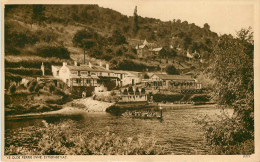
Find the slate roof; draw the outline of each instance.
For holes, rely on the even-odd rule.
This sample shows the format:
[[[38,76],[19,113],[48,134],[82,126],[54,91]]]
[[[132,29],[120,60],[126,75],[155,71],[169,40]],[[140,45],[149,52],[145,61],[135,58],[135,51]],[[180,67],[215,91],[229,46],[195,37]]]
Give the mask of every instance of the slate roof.
[[[94,66],[93,65],[91,69],[89,66],[90,65],[83,65],[77,66],[67,65],[65,66],[69,68],[69,70],[76,71],[90,71],[105,72],[109,72],[109,71],[102,67]]]
[[[185,80],[194,81],[196,80],[191,77],[192,76],[186,75],[174,75],[160,74],[153,74],[159,77],[160,79],[165,80]]]

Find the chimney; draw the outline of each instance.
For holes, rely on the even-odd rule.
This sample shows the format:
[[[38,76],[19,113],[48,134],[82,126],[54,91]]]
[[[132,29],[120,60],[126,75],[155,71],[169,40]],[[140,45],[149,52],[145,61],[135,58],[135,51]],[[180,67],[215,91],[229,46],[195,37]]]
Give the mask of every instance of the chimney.
[[[67,64],[67,62],[63,62],[63,66],[66,66]]]
[[[42,73],[43,77],[45,74],[45,70],[43,62],[42,63],[41,67]]]
[[[100,65],[101,68],[102,66],[102,62],[101,60],[99,65]]]
[[[106,70],[109,70],[109,64],[106,64]]]
[[[92,68],[92,65],[90,61],[89,63],[89,67]]]

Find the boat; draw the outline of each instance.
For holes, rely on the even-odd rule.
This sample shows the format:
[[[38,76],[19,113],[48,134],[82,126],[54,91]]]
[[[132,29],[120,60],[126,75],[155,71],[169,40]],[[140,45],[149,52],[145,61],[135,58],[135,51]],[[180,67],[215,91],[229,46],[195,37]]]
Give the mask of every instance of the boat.
[[[122,116],[127,117],[135,118],[146,119],[162,119],[162,116],[161,115],[157,115],[157,113],[153,112],[147,112],[137,111],[129,112],[131,111],[126,111],[126,112],[122,114]]]

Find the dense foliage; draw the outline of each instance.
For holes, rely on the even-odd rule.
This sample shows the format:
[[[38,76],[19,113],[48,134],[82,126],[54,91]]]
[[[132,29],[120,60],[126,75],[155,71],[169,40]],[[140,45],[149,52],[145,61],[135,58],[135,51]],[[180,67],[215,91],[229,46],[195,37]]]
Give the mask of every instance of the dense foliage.
[[[38,56],[45,57],[56,57],[64,59],[69,59],[70,57],[69,52],[66,47],[61,46],[45,45],[40,45],[36,47],[36,51]]]
[[[152,138],[148,138],[143,136],[127,137],[128,136],[122,137],[108,130],[105,131],[101,130],[100,131],[84,130],[78,127],[76,122],[69,120],[62,123],[54,124],[50,124],[43,120],[43,126],[35,128],[36,127],[28,127],[24,129],[22,135],[14,135],[6,141],[5,150],[5,155],[17,155],[15,154],[24,155],[146,155],[165,154],[166,152],[164,148],[155,144],[157,142]],[[21,143],[21,145],[17,146],[16,140],[21,141],[26,141],[25,143]],[[34,132],[31,136],[26,136],[26,132],[30,132]],[[31,143],[30,145],[26,145],[27,141]]]
[[[166,68],[166,73],[170,75],[179,75],[180,74],[178,70],[176,69],[174,65],[168,65]]]
[[[253,57],[253,47],[252,32],[248,29],[244,29],[238,32],[238,36],[235,40],[232,36],[225,35],[221,36],[213,51],[214,57],[208,70],[212,77],[216,79],[216,82],[214,90],[216,100],[222,108],[230,107],[234,109],[234,113],[231,117],[223,115],[223,119],[216,123],[206,122],[205,127],[207,131],[207,136],[209,141],[217,153],[226,154],[252,154],[254,151],[253,142],[254,144],[254,80]],[[240,150],[234,149],[243,146]]]
[[[73,40],[67,39],[66,34],[72,34],[68,31],[63,31],[66,27],[70,25],[75,27],[79,26],[83,28],[92,28],[92,36],[86,35],[83,33],[80,37],[82,36],[90,47],[105,40],[104,45],[113,50],[114,47],[126,43],[133,44],[132,38],[137,38],[142,40],[146,39],[150,42],[155,42],[160,46],[169,47],[169,44],[173,46],[174,55],[184,55],[183,51],[176,50],[176,48],[180,48],[184,50],[195,51],[199,52],[201,57],[207,59],[212,51],[213,45],[218,40],[218,35],[210,30],[210,26],[206,23],[203,28],[197,26],[193,23],[189,24],[188,22],[174,19],[171,21],[164,22],[153,18],[145,18],[138,16],[137,9],[133,10],[134,15],[129,17],[128,17],[110,9],[100,7],[97,5],[5,5],[6,15],[5,13],[6,20],[12,20],[5,23],[6,47],[7,54],[15,54],[23,52],[20,48],[28,50],[25,46],[26,45],[32,46],[36,41],[55,42],[59,44],[63,42],[69,43]],[[36,34],[38,29],[35,31],[34,26],[37,24],[47,32],[40,32],[43,34]],[[103,52],[108,49],[102,49],[102,55],[107,58],[111,58],[114,55]],[[97,34],[101,35],[103,39],[97,39]],[[32,30],[25,25],[29,23],[33,30]],[[54,23],[59,25],[58,26],[52,27]],[[80,45],[74,41],[74,45]],[[16,31],[10,29],[19,29]],[[20,38],[16,40],[12,38]],[[84,47],[81,42],[81,47]],[[14,46],[16,48],[10,48]]]

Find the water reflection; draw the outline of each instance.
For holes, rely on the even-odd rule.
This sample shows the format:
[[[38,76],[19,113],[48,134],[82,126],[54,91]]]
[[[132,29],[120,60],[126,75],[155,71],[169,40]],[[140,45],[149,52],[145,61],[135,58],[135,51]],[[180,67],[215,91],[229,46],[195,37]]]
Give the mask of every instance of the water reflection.
[[[79,115],[67,116],[56,116],[46,117],[38,119],[32,119],[12,120],[6,121],[5,126],[6,130],[6,136],[10,135],[14,132],[19,133],[19,129],[24,127],[35,126],[42,126],[42,120],[45,120],[49,123],[59,123],[64,121],[62,120],[70,119],[76,122],[79,129],[89,128],[94,131],[102,130],[106,131],[108,129],[113,133],[121,135],[119,136],[129,137],[139,135],[145,137],[154,137],[156,140],[158,145],[162,145],[167,146],[167,150],[168,154],[206,154],[208,150],[204,137],[204,133],[201,128],[202,127],[193,121],[197,119],[201,116],[207,115],[213,118],[221,114],[221,110],[214,108],[199,108],[184,107],[180,108],[168,108],[163,110],[163,120],[151,119],[152,120],[147,119],[129,118],[128,117],[116,116],[106,113],[83,113]],[[229,114],[232,114],[232,110],[227,110]]]

